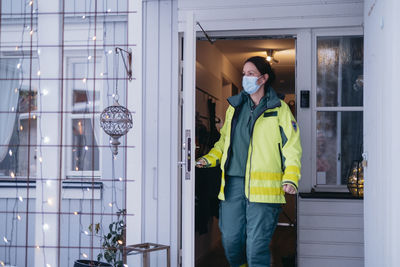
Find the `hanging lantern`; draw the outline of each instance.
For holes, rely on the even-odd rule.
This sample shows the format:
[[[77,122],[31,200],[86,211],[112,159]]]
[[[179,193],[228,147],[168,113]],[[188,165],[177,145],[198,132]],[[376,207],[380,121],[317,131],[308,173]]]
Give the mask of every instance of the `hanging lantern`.
[[[363,197],[364,189],[364,176],[362,162],[358,161],[354,161],[351,168],[349,173],[348,178],[347,186],[349,190],[354,197],[362,198]]]
[[[104,109],[100,116],[100,125],[107,134],[111,137],[112,153],[116,156],[118,153],[118,145],[120,145],[119,138],[127,133],[131,129],[133,125],[131,112],[126,108],[120,105],[116,99],[113,105],[108,107]]]

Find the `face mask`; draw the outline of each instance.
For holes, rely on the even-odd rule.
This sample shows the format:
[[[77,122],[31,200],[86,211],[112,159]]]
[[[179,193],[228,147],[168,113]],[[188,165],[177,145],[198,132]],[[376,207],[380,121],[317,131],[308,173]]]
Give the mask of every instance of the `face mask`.
[[[243,76],[242,83],[242,85],[245,91],[246,92],[251,95],[252,94],[256,92],[257,92],[261,85],[258,85],[257,83],[257,79],[258,81],[259,77],[247,76]]]

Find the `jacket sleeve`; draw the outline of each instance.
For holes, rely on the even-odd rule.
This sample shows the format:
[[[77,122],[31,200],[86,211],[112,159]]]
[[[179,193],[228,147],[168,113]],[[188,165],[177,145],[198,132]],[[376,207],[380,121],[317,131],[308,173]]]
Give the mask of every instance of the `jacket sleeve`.
[[[280,115],[279,122],[281,128],[282,142],[282,152],[284,159],[284,171],[282,179],[282,184],[290,184],[294,186],[297,191],[298,186],[298,182],[301,176],[301,162],[302,150],[300,138],[300,134],[298,125],[289,108],[287,104],[282,101],[281,111]]]
[[[220,131],[220,139],[215,143],[213,148],[210,151],[210,152],[202,157],[204,159],[207,161],[207,165],[204,167],[214,167],[220,164],[223,152],[225,142],[225,138],[227,133],[227,129],[228,125],[227,120],[229,112],[231,112],[232,107],[230,106],[229,106],[227,111],[226,112],[225,121],[223,126]]]

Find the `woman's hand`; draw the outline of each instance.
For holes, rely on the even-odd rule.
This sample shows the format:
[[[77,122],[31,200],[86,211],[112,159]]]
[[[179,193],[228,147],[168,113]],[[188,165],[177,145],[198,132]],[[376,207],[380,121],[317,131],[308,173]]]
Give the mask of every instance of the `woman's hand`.
[[[206,160],[204,158],[200,158],[196,160],[196,165],[194,165],[198,168],[205,168],[207,164]]]
[[[289,194],[296,194],[296,190],[294,186],[289,184],[284,184],[283,187],[284,192],[288,193]]]

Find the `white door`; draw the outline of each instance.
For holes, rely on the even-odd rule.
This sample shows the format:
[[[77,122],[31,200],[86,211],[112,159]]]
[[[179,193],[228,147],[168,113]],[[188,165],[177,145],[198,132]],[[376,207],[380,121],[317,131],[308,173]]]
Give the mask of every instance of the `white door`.
[[[182,209],[181,226],[182,231],[181,236],[182,240],[181,244],[182,252],[182,266],[187,267],[194,267],[195,250],[194,239],[194,220],[195,208],[194,204],[195,186],[194,165],[195,161],[194,157],[195,153],[195,65],[196,47],[195,22],[193,12],[188,12],[186,16],[186,22],[185,29],[183,33],[183,61],[182,98],[183,102],[182,107],[182,154],[181,163],[182,169],[181,182],[182,190],[181,205]]]

